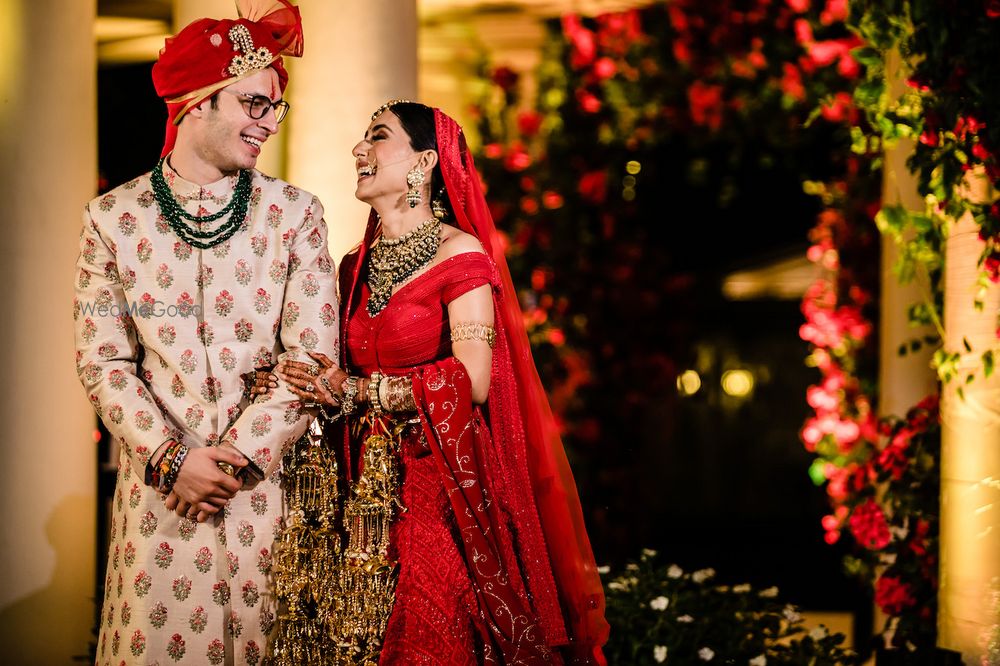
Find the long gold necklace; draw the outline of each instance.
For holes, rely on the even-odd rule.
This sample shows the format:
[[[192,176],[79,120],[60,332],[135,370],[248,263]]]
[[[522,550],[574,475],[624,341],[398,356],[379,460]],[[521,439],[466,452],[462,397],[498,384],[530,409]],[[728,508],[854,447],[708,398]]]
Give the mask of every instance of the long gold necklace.
[[[440,245],[441,220],[435,218],[430,218],[411,231],[395,239],[380,238],[373,247],[369,258],[367,283],[371,292],[366,309],[373,318],[386,306],[395,286],[403,282],[415,273],[428,265],[434,258]]]

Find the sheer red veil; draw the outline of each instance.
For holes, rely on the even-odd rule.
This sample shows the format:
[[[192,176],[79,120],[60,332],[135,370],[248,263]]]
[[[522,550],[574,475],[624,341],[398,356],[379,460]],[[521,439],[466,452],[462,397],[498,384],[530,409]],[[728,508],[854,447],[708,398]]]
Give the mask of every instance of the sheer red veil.
[[[578,662],[605,664],[601,649],[610,630],[604,616],[604,593],[585,526],[576,486],[549,403],[533,361],[520,307],[496,228],[485,201],[479,177],[460,125],[438,109],[434,109],[435,130],[440,167],[454,219],[447,221],[478,238],[498,269],[501,284],[495,292],[495,325],[497,333],[487,408],[488,423],[497,449],[503,456],[518,548],[533,602],[550,645],[566,645]],[[379,230],[378,218],[372,210],[362,245],[342,266],[346,314],[353,311],[365,257]]]

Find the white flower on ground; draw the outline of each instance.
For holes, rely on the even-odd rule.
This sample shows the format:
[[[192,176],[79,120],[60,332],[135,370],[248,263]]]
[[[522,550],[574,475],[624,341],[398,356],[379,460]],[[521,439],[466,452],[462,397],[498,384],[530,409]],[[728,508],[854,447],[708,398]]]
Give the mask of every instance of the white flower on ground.
[[[608,583],[607,587],[611,590],[618,591],[623,591],[627,589],[626,585],[620,581],[616,580]]]
[[[667,572],[667,576],[672,579],[677,579],[683,576],[683,571],[680,567],[674,564],[668,568]]]
[[[657,663],[662,663],[666,660],[668,651],[667,646],[658,645],[654,647],[653,653],[654,659]]]
[[[669,599],[664,596],[659,596],[650,601],[650,607],[655,610],[660,611],[666,610],[669,604]]]
[[[610,571],[610,566],[606,565],[598,566],[597,570],[599,574],[604,575],[608,574]]]
[[[767,660],[765,655],[762,654],[749,660],[749,666],[766,666]]]
[[[815,641],[820,641],[828,636],[828,632],[825,626],[821,625],[809,631],[809,637]]]
[[[644,548],[641,553],[641,559],[646,560],[654,557],[657,555],[657,551],[652,549]]]
[[[749,592],[751,589],[751,584],[741,584],[733,587],[732,590],[734,593],[738,593],[740,594]]]
[[[759,592],[759,596],[763,598],[774,598],[778,596],[779,592],[779,587],[773,586]]]
[[[704,661],[710,661],[714,658],[715,654],[712,649],[707,647],[702,647],[698,652],[699,658]]]
[[[801,620],[801,615],[795,608],[795,607],[790,604],[785,606],[783,610],[783,615],[787,621],[793,623],[797,622]]]
[[[678,622],[683,623],[691,623],[695,620],[694,619],[691,615],[685,614],[686,615],[679,616],[677,619]]]
[[[715,569],[708,568],[697,571],[692,574],[692,580],[697,583],[702,583],[707,580],[711,578],[715,575]]]

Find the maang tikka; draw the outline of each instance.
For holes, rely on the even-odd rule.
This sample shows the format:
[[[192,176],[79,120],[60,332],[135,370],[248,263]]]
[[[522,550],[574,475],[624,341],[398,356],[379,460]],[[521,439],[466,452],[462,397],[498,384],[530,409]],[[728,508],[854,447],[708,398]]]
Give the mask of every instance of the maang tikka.
[[[407,173],[406,180],[409,188],[406,194],[406,200],[410,208],[414,208],[422,202],[422,193],[421,188],[425,179],[425,173],[417,164]]]

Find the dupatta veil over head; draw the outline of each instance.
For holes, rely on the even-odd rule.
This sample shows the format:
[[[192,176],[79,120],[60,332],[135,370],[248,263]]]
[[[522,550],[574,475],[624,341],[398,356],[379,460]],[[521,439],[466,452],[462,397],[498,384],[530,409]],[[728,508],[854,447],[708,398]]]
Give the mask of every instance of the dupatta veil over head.
[[[496,449],[507,458],[504,464],[516,528],[516,539],[531,595],[549,646],[566,645],[578,663],[606,664],[601,649],[610,630],[604,616],[604,594],[584,522],[578,493],[549,403],[534,364],[518,300],[496,228],[486,204],[479,177],[461,127],[444,112],[434,108],[435,133],[440,167],[454,219],[447,221],[478,238],[498,270],[500,284],[495,293],[495,342],[487,414]],[[347,312],[352,313],[366,256],[380,230],[377,216],[373,210],[348,282]]]

